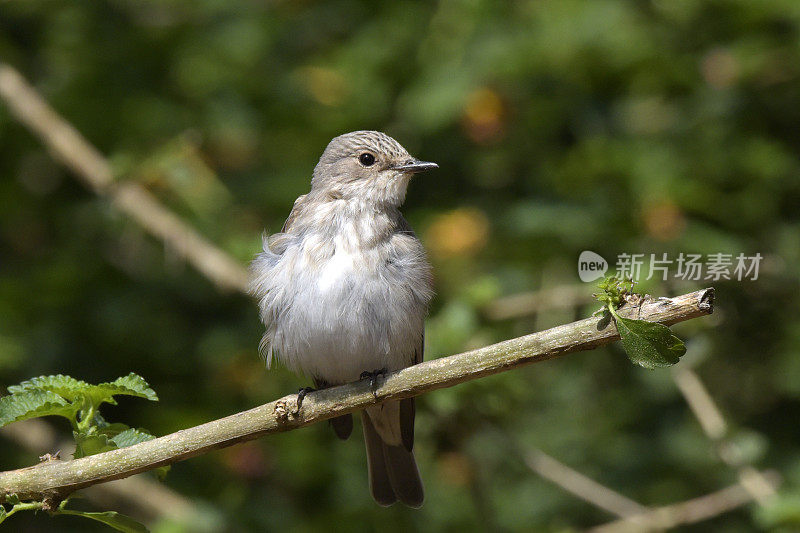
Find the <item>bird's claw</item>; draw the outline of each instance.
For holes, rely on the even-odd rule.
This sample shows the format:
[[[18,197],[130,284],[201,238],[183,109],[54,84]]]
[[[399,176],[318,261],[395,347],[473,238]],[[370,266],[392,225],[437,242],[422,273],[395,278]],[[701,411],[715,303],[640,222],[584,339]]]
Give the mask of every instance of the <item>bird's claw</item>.
[[[384,368],[371,371],[365,371],[360,374],[360,379],[362,380],[368,378],[370,379],[370,389],[374,397],[377,399],[377,386],[378,376],[386,376],[387,370],[384,366]]]
[[[299,412],[301,408],[303,400],[307,394],[316,390],[311,387],[304,387],[299,389],[297,396],[296,408],[292,414],[296,416]]]

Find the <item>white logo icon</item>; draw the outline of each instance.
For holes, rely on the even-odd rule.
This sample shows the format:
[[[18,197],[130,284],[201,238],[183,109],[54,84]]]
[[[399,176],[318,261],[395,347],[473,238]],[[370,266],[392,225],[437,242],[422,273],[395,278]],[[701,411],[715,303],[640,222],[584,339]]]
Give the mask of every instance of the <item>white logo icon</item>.
[[[608,269],[608,263],[602,256],[592,251],[587,250],[580,253],[578,260],[578,272],[580,279],[584,282],[590,282],[603,277]]]

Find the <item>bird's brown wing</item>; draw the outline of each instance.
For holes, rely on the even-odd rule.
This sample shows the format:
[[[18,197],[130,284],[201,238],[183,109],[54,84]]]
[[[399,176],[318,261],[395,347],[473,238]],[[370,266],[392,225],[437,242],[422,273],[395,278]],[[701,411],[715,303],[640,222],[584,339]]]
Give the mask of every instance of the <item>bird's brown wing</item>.
[[[400,429],[403,446],[409,452],[413,451],[415,418],[415,398],[413,397],[400,400]],[[418,364],[423,361],[424,341],[424,333],[422,339],[414,355],[413,364]]]
[[[381,505],[390,505],[398,500],[413,508],[418,508],[424,500],[424,490],[413,453],[415,409],[415,398],[407,398],[399,401],[400,445],[391,445],[386,443],[377,431],[373,416],[381,417],[380,408],[371,414],[369,409],[362,412],[363,429],[366,445],[370,487],[374,499]],[[410,364],[417,364],[423,361],[424,332],[410,360]],[[415,236],[413,231],[405,219],[399,217],[396,232]],[[392,412],[389,403],[384,405],[387,416]],[[387,420],[378,420],[378,426],[386,426]]]
[[[400,400],[400,425],[402,442],[405,449],[410,452],[413,450],[414,436],[415,404],[415,397]],[[415,233],[405,218],[401,215],[398,219],[397,232],[416,237]],[[422,337],[412,359],[412,364],[418,364],[423,361],[424,347],[424,331]]]
[[[416,237],[415,233],[406,219],[400,214],[397,220],[397,232],[409,235]]]
[[[353,418],[351,414],[348,414],[333,418],[327,420],[340,440],[347,440],[351,434],[353,429]],[[322,390],[331,386],[329,383],[319,378],[313,378],[314,387],[318,390]]]
[[[292,210],[283,225],[280,233],[285,233],[291,230],[292,225],[297,218],[302,209],[303,202],[307,195],[301,195],[294,202]]]

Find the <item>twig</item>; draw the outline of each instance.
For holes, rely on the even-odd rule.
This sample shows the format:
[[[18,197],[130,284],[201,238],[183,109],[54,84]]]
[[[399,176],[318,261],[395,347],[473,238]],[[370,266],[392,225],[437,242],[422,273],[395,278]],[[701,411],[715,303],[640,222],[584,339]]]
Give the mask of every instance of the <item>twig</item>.
[[[706,495],[682,502],[652,509],[645,513],[609,523],[590,529],[590,533],[639,533],[643,531],[647,531],[667,529],[682,525],[700,522],[730,511],[754,501],[752,494],[739,483],[733,485]],[[759,472],[759,476],[765,479],[773,489],[779,484],[780,478],[776,472]]]
[[[585,283],[584,285],[564,285],[538,291],[521,293],[499,298],[489,303],[483,310],[487,317],[492,320],[503,320],[531,315],[545,310],[556,309],[572,309],[578,306],[590,303],[594,301]]]
[[[720,440],[725,434],[728,429],[723,416],[700,379],[694,371],[683,365],[678,365],[672,372],[673,379],[684,397],[707,437],[712,440]]]
[[[718,457],[729,466],[736,469],[741,487],[748,491],[752,499],[756,500],[759,504],[763,504],[776,494],[775,486],[752,466],[743,461],[741,455],[735,445],[725,439],[727,432],[727,426],[722,414],[698,376],[693,370],[677,365],[672,372],[673,378],[707,437],[714,443]]]
[[[581,499],[619,517],[629,517],[647,513],[650,509],[589,478],[538,449],[528,451],[525,457],[525,463],[530,469]]]
[[[87,489],[81,494],[96,504],[107,507],[116,507],[120,500],[139,509],[146,515],[161,519],[168,519],[187,526],[193,526],[200,516],[208,522],[209,516],[223,523],[221,518],[212,507],[200,509],[193,501],[170,489],[165,485],[151,478],[140,476],[134,476]],[[0,436],[18,444],[37,455],[46,451],[61,450],[62,457],[69,457],[76,446],[72,439],[59,442],[56,431],[48,423],[41,419],[30,419],[3,427],[0,431]],[[214,531],[218,529],[206,523],[204,531]]]
[[[42,140],[56,158],[68,167],[91,189],[101,196],[108,196],[119,209],[140,224],[144,229],[170,246],[181,256],[222,289],[245,292],[247,283],[247,273],[244,268],[166,208],[149,192],[134,182],[116,182],[110,164],[79,132],[55,112],[37,93],[16,70],[6,64],[0,63],[0,96],[4,99],[15,116]]]
[[[153,523],[165,520],[181,525],[189,531],[196,530],[201,520],[205,522],[202,529],[206,532],[223,531],[224,518],[221,512],[211,506],[205,507],[182,495],[150,476],[143,475],[130,477],[113,481],[97,486],[88,487],[79,494],[85,496],[101,508],[118,508],[122,502],[137,509]],[[219,527],[213,526],[218,523]]]
[[[369,382],[361,381],[312,393],[307,396],[300,411],[295,416],[296,396],[292,395],[244,412],[132,446],[70,461],[43,463],[33,467],[0,473],[0,502],[15,492],[21,499],[61,498],[80,488],[131,475],[186,459],[213,450],[273,433],[291,430],[358,410],[391,399],[405,398],[574,352],[591,349],[619,339],[614,323],[595,318],[583,320],[464,353],[422,363],[388,375],[373,396]],[[662,299],[621,310],[622,315],[630,316],[634,313],[642,319],[670,324],[706,315],[713,311],[713,289],[709,288],[670,299]]]

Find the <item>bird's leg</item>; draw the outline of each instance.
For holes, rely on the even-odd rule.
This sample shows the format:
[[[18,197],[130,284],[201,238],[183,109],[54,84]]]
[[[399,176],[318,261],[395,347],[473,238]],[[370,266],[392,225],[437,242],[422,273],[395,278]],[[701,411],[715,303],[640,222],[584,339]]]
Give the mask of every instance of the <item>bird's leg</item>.
[[[316,389],[309,387],[303,387],[299,389],[297,396],[297,403],[296,408],[293,414],[296,415],[298,414],[302,405],[303,400],[308,393],[316,391]]]
[[[360,374],[360,379],[362,380],[368,378],[370,379],[370,388],[374,397],[377,398],[377,382],[378,376],[385,376],[387,372],[387,368],[386,367],[371,371],[365,371]]]

